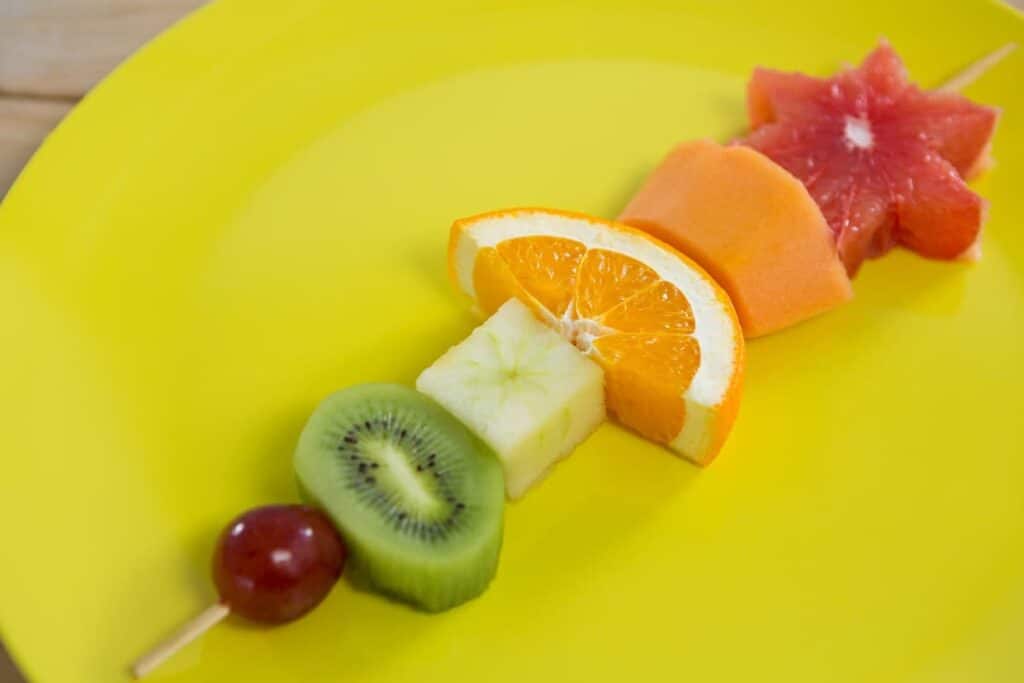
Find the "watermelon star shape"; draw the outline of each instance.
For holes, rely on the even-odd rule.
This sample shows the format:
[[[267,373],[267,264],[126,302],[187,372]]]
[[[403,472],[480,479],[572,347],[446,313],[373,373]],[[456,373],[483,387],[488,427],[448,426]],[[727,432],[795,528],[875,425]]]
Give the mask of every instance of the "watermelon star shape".
[[[985,213],[985,201],[964,183],[987,166],[989,144],[1000,112],[972,102],[959,94],[924,90],[909,81],[903,62],[889,44],[883,41],[867,56],[859,67],[846,69],[827,79],[761,68],[756,69],[748,87],[748,112],[752,131],[744,141],[777,162],[802,181],[823,212],[835,236],[838,253],[851,277],[866,258],[881,256],[897,244],[933,259],[977,258],[977,241]]]

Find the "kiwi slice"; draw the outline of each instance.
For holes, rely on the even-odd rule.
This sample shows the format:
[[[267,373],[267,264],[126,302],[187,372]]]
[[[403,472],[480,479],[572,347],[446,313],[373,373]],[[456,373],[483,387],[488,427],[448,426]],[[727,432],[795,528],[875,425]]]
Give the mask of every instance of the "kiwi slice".
[[[301,490],[332,517],[352,554],[348,567],[372,588],[431,611],[443,611],[481,594],[495,574],[502,539],[504,488],[502,469],[494,454],[451,414],[425,395],[400,385],[365,384],[342,390],[325,399],[316,409],[301,434],[294,462]]]

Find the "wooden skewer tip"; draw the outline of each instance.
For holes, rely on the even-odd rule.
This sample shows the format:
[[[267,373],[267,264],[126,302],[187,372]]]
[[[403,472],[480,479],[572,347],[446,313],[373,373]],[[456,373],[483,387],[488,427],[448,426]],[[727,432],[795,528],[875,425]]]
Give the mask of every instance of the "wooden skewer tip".
[[[977,80],[1015,50],[1017,45],[1012,42],[1004,45],[974,62],[939,86],[938,90],[946,92],[957,92],[967,87]]]
[[[135,662],[131,668],[132,676],[136,679],[141,679],[160,666],[163,662],[228,616],[230,609],[227,605],[219,602],[208,607],[186,623],[167,639],[158,645]]]

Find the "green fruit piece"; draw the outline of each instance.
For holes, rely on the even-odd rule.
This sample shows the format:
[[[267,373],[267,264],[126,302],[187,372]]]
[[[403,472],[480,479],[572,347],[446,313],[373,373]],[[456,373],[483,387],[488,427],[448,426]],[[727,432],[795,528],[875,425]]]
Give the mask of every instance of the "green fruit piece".
[[[312,414],[300,437],[294,463],[301,490],[328,513],[341,532],[351,552],[350,567],[374,589],[433,612],[448,609],[481,594],[495,574],[502,539],[504,495],[501,466],[491,451],[456,419],[431,399],[402,385],[366,384],[342,390],[325,399]]]
[[[514,500],[543,478],[559,460],[567,456],[605,420],[604,374],[601,368],[560,335],[535,318],[527,307],[515,299],[510,299],[490,318],[423,372],[416,383],[418,389],[436,400],[464,423],[495,451],[503,466],[508,497]]]

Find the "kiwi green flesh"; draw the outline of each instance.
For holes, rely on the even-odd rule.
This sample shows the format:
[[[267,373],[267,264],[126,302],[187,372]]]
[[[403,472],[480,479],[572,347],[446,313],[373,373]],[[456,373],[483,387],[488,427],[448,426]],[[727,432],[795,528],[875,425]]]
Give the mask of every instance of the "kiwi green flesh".
[[[295,456],[295,467],[301,491],[331,516],[350,549],[350,569],[373,588],[431,611],[445,610],[480,594],[495,574],[502,537],[504,493],[502,469],[495,455],[464,426],[433,400],[407,387],[385,384],[369,384],[347,388],[325,399],[315,410],[302,433]]]

